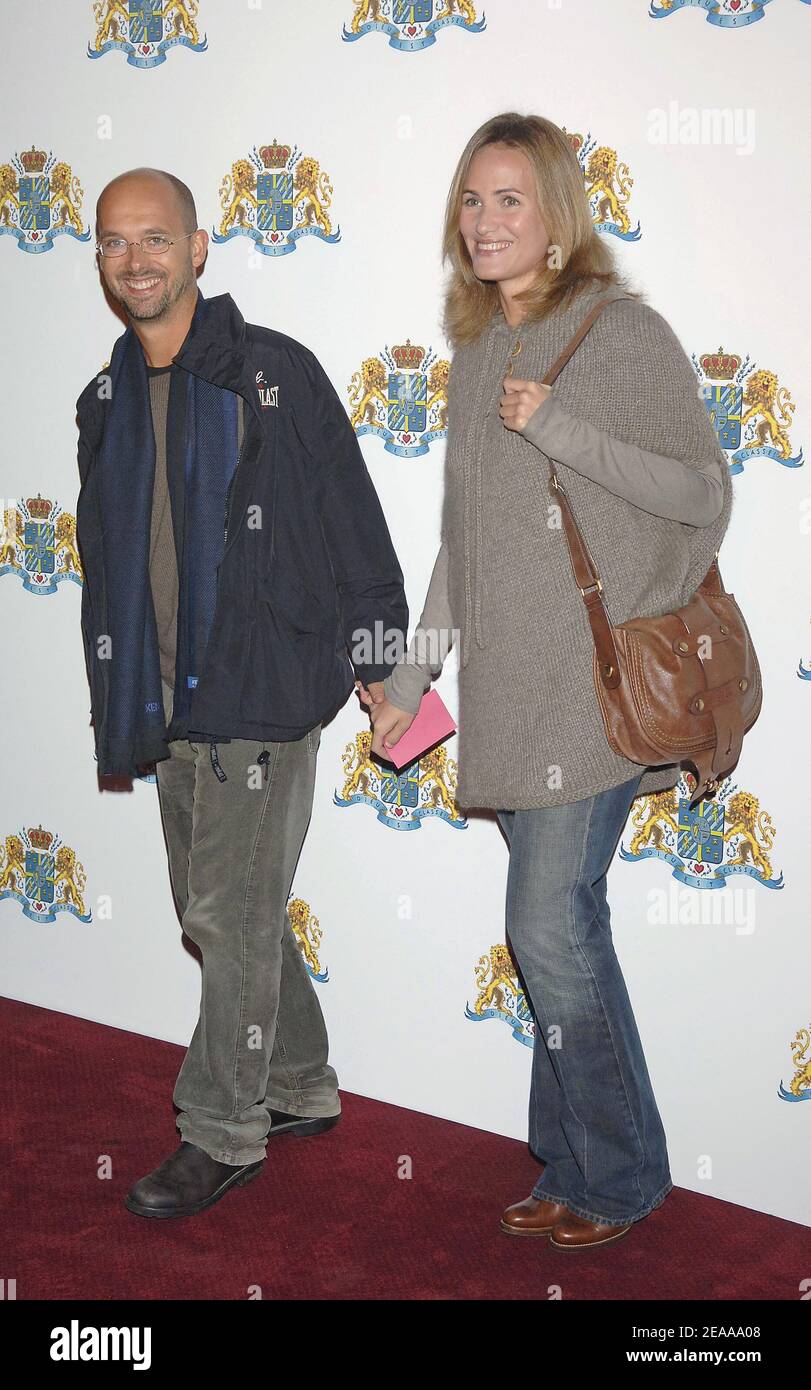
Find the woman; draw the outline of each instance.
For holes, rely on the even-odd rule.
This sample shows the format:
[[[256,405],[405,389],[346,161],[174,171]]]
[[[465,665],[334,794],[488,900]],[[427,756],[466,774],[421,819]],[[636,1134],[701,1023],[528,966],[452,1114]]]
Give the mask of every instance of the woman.
[[[506,932],[536,1023],[529,1119],[530,1147],[546,1164],[529,1198],[506,1208],[500,1225],[509,1234],[547,1236],[558,1249],[588,1248],[616,1240],[663,1201],[672,1186],[665,1136],[622,973],[612,944],[605,878],[635,797],[676,785],[679,767],[645,769],[612,752],[605,736],[592,675],[593,639],[547,476],[552,458],[601,578],[612,623],[660,614],[689,601],[727,530],[732,500],[730,475],[689,361],[666,320],[626,286],[593,225],[580,168],[567,136],[549,120],[507,112],[476,131],[458,162],[447,205],[443,251],[453,267],[445,305],[445,333],[454,350],[449,387],[449,427],[440,546],[422,616],[408,652],[373,699],[360,687],[374,724],[372,751],[382,758],[408,728],[456,630],[459,634],[459,805],[494,809],[509,844]],[[538,384],[598,298],[612,299],[550,389]]]

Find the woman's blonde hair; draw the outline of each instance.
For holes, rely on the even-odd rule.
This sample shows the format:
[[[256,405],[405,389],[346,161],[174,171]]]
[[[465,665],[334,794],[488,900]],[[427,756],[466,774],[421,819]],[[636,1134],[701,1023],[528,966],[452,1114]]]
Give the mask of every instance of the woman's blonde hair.
[[[561,267],[552,269],[544,261],[538,268],[537,283],[514,298],[526,306],[526,321],[537,321],[575,296],[586,280],[605,287],[618,286],[634,297],[642,297],[627,286],[603,237],[595,230],[581,167],[568,136],[556,124],[540,116],[509,112],[494,116],[476,130],[461,155],[448,193],[443,235],[443,261],[451,262],[452,274],[444,297],[443,332],[453,347],[476,340],[500,305],[497,283],[478,280],[459,226],[462,192],[467,185],[469,166],[475,154],[487,145],[501,143],[519,149],[526,155],[534,174],[539,209],[548,232],[550,246],[559,248]]]

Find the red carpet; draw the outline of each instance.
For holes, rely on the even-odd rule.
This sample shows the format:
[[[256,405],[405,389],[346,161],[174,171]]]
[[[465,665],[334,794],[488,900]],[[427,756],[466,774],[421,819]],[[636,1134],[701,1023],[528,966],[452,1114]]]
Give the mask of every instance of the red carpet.
[[[0,1003],[3,1067],[2,1127],[7,1143],[2,1172],[3,1270],[17,1281],[16,1299],[247,1299],[251,1285],[261,1285],[263,1299],[547,1299],[549,1285],[560,1285],[565,1299],[631,1300],[744,1299],[797,1301],[799,1269],[807,1269],[808,1228],[678,1188],[623,1240],[600,1251],[559,1254],[542,1239],[512,1239],[498,1230],[502,1207],[529,1194],[538,1169],[525,1144],[343,1092],[343,1119],[333,1131],[306,1140],[288,1136],[269,1141],[267,1165],[257,1182],[230,1193],[206,1213],[176,1221],[152,1221],[129,1214],[120,1200],[132,1182],[162,1162],[179,1142],[171,1096],[183,1048],[18,1002],[3,999]],[[413,1178],[397,1179],[398,1158],[411,1155]],[[101,1155],[112,1158],[112,1179],[96,1176]]]

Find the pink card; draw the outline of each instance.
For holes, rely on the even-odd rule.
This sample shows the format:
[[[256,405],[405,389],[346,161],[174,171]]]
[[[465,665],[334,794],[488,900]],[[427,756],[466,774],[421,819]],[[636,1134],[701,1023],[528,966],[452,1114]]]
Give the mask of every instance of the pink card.
[[[418,712],[406,733],[386,752],[386,756],[399,770],[417,760],[421,754],[456,730],[456,723],[436,690],[430,689],[423,695]]]

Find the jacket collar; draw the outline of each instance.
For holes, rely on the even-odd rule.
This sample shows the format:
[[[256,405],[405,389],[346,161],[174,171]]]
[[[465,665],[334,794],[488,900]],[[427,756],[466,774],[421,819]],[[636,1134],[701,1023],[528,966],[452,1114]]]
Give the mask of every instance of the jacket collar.
[[[241,529],[251,497],[258,459],[269,430],[275,427],[277,411],[262,412],[259,407],[256,377],[248,352],[246,323],[228,292],[207,300],[198,289],[198,298],[187,336],[173,360],[178,366],[224,389],[238,393],[247,401],[257,420],[259,429],[250,436],[246,426],[244,439],[232,485],[228,531],[223,557],[229,551]],[[274,550],[275,528],[275,504],[271,537],[271,558]]]
[[[245,321],[230,294],[226,293],[206,299],[198,289],[198,296],[188,333],[172,362],[184,369],[222,388],[238,393],[246,399],[261,423],[262,419],[258,405],[256,383],[248,356],[246,326]]]

